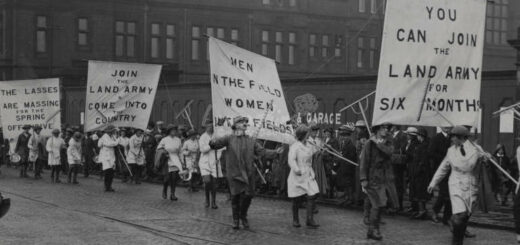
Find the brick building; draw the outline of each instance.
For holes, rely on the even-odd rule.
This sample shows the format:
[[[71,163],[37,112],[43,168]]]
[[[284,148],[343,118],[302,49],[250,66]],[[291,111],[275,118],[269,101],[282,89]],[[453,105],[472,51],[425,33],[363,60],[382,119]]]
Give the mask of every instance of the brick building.
[[[374,89],[378,65],[385,0],[141,0],[0,0],[0,80],[8,80],[53,77],[60,77],[63,85],[64,122],[78,124],[80,112],[84,110],[84,89],[87,71],[87,60],[99,60],[163,64],[159,91],[155,102],[152,119],[162,118],[168,121],[175,121],[175,113],[190,99],[196,100],[192,105],[192,119],[196,124],[210,101],[206,34],[234,43],[239,46],[270,57],[279,61],[278,69],[284,84],[288,100],[302,93],[315,91],[322,102],[323,111],[329,113]],[[483,88],[483,103],[488,111],[509,102],[505,101],[516,78],[510,71],[515,70],[516,52],[506,41],[516,37],[516,27],[520,25],[520,1],[506,0],[494,0],[488,4],[484,58],[485,86],[494,90],[489,96]],[[358,116],[345,114],[345,120],[353,120]]]

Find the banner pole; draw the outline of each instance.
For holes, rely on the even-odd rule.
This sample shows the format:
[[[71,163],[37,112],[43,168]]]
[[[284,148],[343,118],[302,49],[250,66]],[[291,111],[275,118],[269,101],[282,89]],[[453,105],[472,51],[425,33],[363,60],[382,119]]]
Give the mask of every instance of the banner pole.
[[[350,104],[346,106],[339,110],[340,113],[358,103],[376,93],[376,91],[372,91],[372,92],[366,95]]]
[[[358,105],[359,107],[361,112],[366,125],[367,129],[369,133],[369,136],[372,137],[372,133],[366,116],[363,108],[360,101],[359,100]]]
[[[430,85],[431,79],[428,79],[427,83],[425,87],[424,93],[421,104],[420,109],[417,120],[418,123],[420,120],[422,115],[423,109],[427,94],[429,85]]]

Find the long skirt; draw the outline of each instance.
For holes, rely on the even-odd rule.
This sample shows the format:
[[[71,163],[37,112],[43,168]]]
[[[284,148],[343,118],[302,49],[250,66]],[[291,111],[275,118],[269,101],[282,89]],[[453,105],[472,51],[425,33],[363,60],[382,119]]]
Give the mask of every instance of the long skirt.
[[[318,185],[319,190],[321,194],[326,194],[329,187],[328,186],[328,182],[325,169],[322,158],[323,154],[319,152],[313,155],[312,167],[314,171],[315,175],[315,179]]]

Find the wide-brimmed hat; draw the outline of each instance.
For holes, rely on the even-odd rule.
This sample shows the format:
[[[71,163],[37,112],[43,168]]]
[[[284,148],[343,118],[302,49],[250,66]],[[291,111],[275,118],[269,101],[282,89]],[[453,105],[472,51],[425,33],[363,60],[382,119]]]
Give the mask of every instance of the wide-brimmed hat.
[[[104,130],[104,132],[108,133],[109,132],[113,132],[117,130],[117,128],[113,125],[108,125]]]
[[[345,124],[346,125],[341,125],[338,130],[338,133],[341,135],[347,135],[353,133],[355,129],[353,126]]]
[[[52,134],[59,134],[61,131],[58,129],[53,129],[52,132]]]
[[[458,125],[454,127],[453,127],[450,133],[450,135],[458,136],[462,136],[465,137],[469,136],[469,130],[464,126]]]
[[[407,134],[413,135],[417,135],[419,132],[417,128],[413,127],[408,127],[406,131],[404,132]]]
[[[364,120],[360,120],[356,121],[356,122],[354,126],[357,127],[366,127],[366,124]]]
[[[310,129],[309,127],[304,125],[301,125],[296,128],[295,133],[296,138],[299,140],[303,139],[310,131]]]
[[[37,125],[33,127],[34,132],[35,131],[40,130],[42,130],[42,127],[39,125]]]
[[[241,123],[243,122],[248,123],[249,121],[250,120],[246,117],[242,116],[238,116],[234,118],[233,121],[233,125],[234,127],[237,123]]]
[[[31,128],[31,125],[24,125],[22,128],[22,129],[27,130]]]

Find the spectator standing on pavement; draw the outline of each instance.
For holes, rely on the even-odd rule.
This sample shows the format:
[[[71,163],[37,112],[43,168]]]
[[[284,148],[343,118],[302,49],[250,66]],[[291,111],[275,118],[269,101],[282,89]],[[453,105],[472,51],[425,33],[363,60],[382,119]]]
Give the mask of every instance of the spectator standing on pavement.
[[[113,125],[109,125],[105,128],[103,136],[99,139],[98,144],[99,149],[100,147],[99,160],[102,164],[102,169],[104,173],[104,180],[105,192],[112,192],[116,191],[112,188],[113,177],[114,177],[116,157],[115,154],[115,149],[118,145],[118,141],[116,133],[117,129]]]
[[[47,141],[46,146],[46,150],[48,153],[48,163],[51,168],[51,183],[61,183],[59,178],[61,167],[61,153],[62,149],[66,147],[64,140],[60,136],[60,129],[52,129],[52,135]]]
[[[316,148],[314,152],[313,159],[313,168],[320,192],[320,194],[326,194],[328,188],[328,184],[323,158],[324,153],[321,149],[323,146],[323,140],[319,137],[320,127],[315,124],[311,126],[311,130],[308,142]]]
[[[226,147],[226,175],[230,189],[232,206],[233,222],[233,229],[239,229],[239,220],[241,221],[244,228],[248,230],[249,226],[247,218],[247,213],[255,192],[255,181],[257,174],[257,169],[254,162],[255,157],[261,157],[274,158],[278,154],[282,152],[281,148],[274,150],[268,150],[262,147],[255,139],[250,137],[245,133],[248,126],[248,117],[237,116],[233,120],[233,134],[219,138],[210,141],[210,145],[212,149],[220,149]],[[222,125],[223,121],[218,124]]]
[[[508,197],[510,193],[514,193],[515,187],[514,183],[510,180],[501,172],[497,169],[493,167],[493,171],[495,172],[494,177],[494,183],[496,187],[494,189],[495,193],[495,197],[500,196],[501,206],[507,206]],[[498,144],[496,149],[493,155],[499,165],[510,174],[513,176],[514,169],[508,156],[504,145]]]
[[[77,180],[77,175],[79,171],[79,168],[82,163],[82,144],[81,146],[82,135],[80,132],[76,131],[73,135],[73,136],[69,141],[67,151],[67,158],[69,165],[68,179],[68,183],[79,184]]]
[[[24,178],[28,177],[27,173],[29,161],[28,156],[29,158],[29,150],[28,145],[31,135],[28,130],[32,129],[30,125],[24,125],[22,129],[23,129],[23,132],[18,136],[18,140],[16,144],[15,151],[20,157],[20,177]]]
[[[299,216],[299,208],[304,199],[307,199],[307,216],[306,225],[310,228],[316,228],[320,226],[314,221],[313,212],[318,193],[319,193],[318,185],[315,179],[315,174],[312,165],[312,157],[317,148],[307,142],[309,136],[310,130],[307,126],[301,126],[296,129],[295,133],[297,141],[290,146],[288,158],[288,163],[291,169],[287,182],[288,190],[288,197],[293,199],[292,200],[293,227],[300,227]]]
[[[451,219],[453,230],[452,245],[462,245],[466,231],[467,224],[477,200],[479,187],[478,182],[478,168],[480,158],[491,158],[490,154],[484,153],[468,140],[469,134],[469,130],[463,126],[455,126],[451,131],[450,135],[453,145],[449,148],[446,156],[437,170],[428,188],[428,192],[432,193],[434,188],[441,182],[441,180],[449,174],[449,178],[448,182],[450,198],[453,213]]]
[[[367,235],[367,238],[375,240],[381,240],[382,238],[379,228],[381,217],[381,209],[385,207],[387,203],[387,193],[391,185],[389,173],[392,171],[391,161],[391,157],[394,151],[392,142],[388,140],[389,124],[381,124],[373,127],[374,135],[366,143],[362,151],[360,159],[360,180],[363,191],[367,194],[371,207],[369,217],[369,223]]]
[[[168,173],[164,176],[163,183],[163,198],[166,199],[168,186],[170,187],[170,201],[176,201],[179,199],[175,196],[176,186],[179,179],[179,171],[183,169],[183,165],[180,157],[182,145],[181,140],[179,137],[178,126],[174,125],[170,125],[166,131],[168,135],[161,140],[157,146],[157,150],[163,149],[168,152]]]
[[[217,179],[223,177],[220,163],[221,151],[212,150],[209,144],[214,134],[213,121],[208,121],[205,127],[205,133],[202,134],[199,140],[200,157],[199,162],[200,172],[203,180],[205,193],[205,207],[209,208],[211,203],[211,209],[217,209],[216,200]]]
[[[325,174],[328,185],[326,192],[328,198],[333,198],[336,190],[336,175],[333,169],[337,166],[336,159],[334,156],[327,152],[324,152],[322,156],[323,161],[322,162],[325,170]],[[338,150],[339,146],[337,139],[333,136],[334,130],[331,128],[327,128],[324,130],[324,134],[323,145],[327,145],[326,149],[333,149],[336,151]]]

